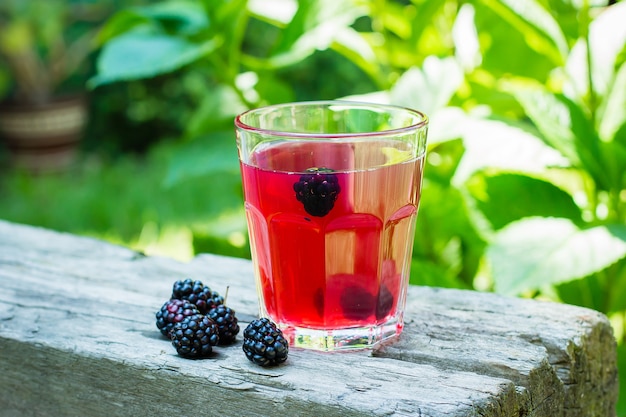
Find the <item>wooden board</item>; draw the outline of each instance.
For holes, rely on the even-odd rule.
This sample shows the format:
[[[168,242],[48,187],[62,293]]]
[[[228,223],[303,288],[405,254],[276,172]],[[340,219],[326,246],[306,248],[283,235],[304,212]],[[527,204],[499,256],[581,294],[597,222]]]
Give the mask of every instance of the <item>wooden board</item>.
[[[618,388],[615,341],[607,317],[592,310],[560,304],[503,297],[488,293],[420,287],[410,287],[405,331],[399,340],[375,350],[350,353],[322,353],[292,349],[285,365],[266,370],[247,361],[241,349],[241,335],[236,345],[215,349],[215,356],[201,360],[181,359],[155,327],[154,314],[169,297],[173,281],[189,277],[200,280],[221,293],[229,286],[228,302],[245,326],[258,312],[250,261],[204,254],[187,263],[142,254],[101,241],[0,221],[0,416],[185,416],[200,415],[253,416],[281,415],[294,416],[377,416],[400,415],[425,416],[504,416],[573,417],[614,416]]]

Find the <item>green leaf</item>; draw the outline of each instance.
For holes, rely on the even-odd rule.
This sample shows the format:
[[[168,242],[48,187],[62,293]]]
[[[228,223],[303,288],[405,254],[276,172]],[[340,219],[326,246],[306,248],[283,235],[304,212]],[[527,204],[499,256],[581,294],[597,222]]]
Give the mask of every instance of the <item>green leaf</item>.
[[[574,133],[571,128],[572,122],[569,110],[565,103],[539,83],[519,81],[511,81],[503,84],[504,88],[513,94],[526,113],[541,133],[546,142],[569,160],[573,166],[580,166],[580,159],[577,153]]]
[[[171,29],[176,33],[180,35],[184,35],[193,34],[208,27],[210,23],[202,6],[196,2],[184,1],[179,0],[177,1],[170,1],[155,3],[148,6],[142,6],[134,9],[137,14],[146,18],[156,20],[162,25]]]
[[[425,171],[429,180],[437,182],[443,185],[447,185],[451,182],[465,150],[461,138],[456,139],[445,142],[430,144],[428,148],[426,162]]]
[[[231,87],[224,85],[218,85],[205,93],[200,104],[191,115],[187,123],[185,134],[186,138],[193,138],[206,135],[213,132],[233,127],[233,121],[235,116],[247,109],[235,92]]]
[[[558,152],[544,143],[541,139],[526,129],[509,122],[487,119],[480,119],[467,117],[463,125],[463,137],[465,152],[453,179],[454,184],[463,184],[474,172],[487,168],[493,168],[526,173],[536,173],[543,172],[547,167],[568,166],[568,161]]]
[[[463,72],[454,58],[450,57],[442,59],[435,57],[429,57],[424,60],[422,68],[412,68],[405,72],[398,80],[391,90],[391,99],[394,104],[400,105],[416,109],[430,115],[447,105],[463,81]]]
[[[607,155],[602,152],[599,139],[593,125],[579,105],[564,95],[551,93],[544,86],[534,83],[514,81],[506,83],[507,87],[513,94],[522,106],[528,116],[542,134],[546,142],[559,151],[569,160],[572,165],[582,168],[590,173],[600,188],[606,190],[613,187],[611,176],[605,169]]]
[[[353,1],[320,0],[316,1],[300,0],[298,9],[289,24],[282,30],[278,41],[273,47],[269,57],[261,62],[249,58],[249,64],[256,68],[279,68],[291,65],[303,60],[317,50],[323,50],[329,48],[336,38],[337,34],[348,28],[357,18],[366,14],[366,9],[360,7]]]
[[[602,270],[626,256],[626,225],[598,226],[585,229],[578,228],[571,220],[556,218],[526,218],[510,224],[499,232],[487,250],[487,256],[491,265],[496,292],[513,295],[550,285],[557,284],[578,279]]]
[[[436,17],[440,9],[444,8],[446,3],[439,0],[411,0],[411,3],[415,5],[416,9],[415,16],[411,20],[413,26],[412,31],[411,40],[413,45],[418,45],[420,39],[428,28],[437,20]]]
[[[605,303],[607,285],[598,277],[598,274],[593,274],[579,279],[558,284],[555,289],[559,297],[559,301],[565,303],[584,307],[607,313]]]
[[[221,175],[240,176],[239,169],[239,163],[234,130],[218,132],[183,143],[170,159],[167,173],[163,186],[171,187],[183,181],[207,175]]]
[[[577,223],[581,222],[581,211],[574,201],[571,195],[549,182],[524,175],[509,173],[503,173],[492,175],[481,173],[472,178],[467,186],[469,191],[476,201],[478,207],[495,229],[500,229],[512,222],[527,217],[535,216],[568,218]]]
[[[613,140],[618,131],[626,122],[626,63],[621,65],[616,75],[609,92],[598,115],[599,127],[599,133],[601,139],[607,142]]]
[[[89,81],[91,87],[119,81],[133,80],[152,77],[174,71],[207,55],[217,48],[218,43],[214,38],[198,44],[186,41],[182,39],[162,34],[152,34],[141,31],[132,31],[116,37],[106,44],[97,62],[97,75]]]
[[[591,54],[591,70],[593,89],[600,97],[604,97],[609,91],[616,67],[618,56],[623,53],[626,42],[626,2],[620,2],[604,9],[604,11],[589,25],[589,39]],[[566,87],[572,97],[582,97],[587,94],[589,88],[588,79],[587,50],[585,39],[580,39],[573,47],[565,66],[568,83]]]
[[[554,64],[561,65],[564,61],[568,51],[567,41],[557,22],[551,14],[536,0],[479,0],[499,15],[513,27],[523,34],[529,46],[538,52],[551,58]]]
[[[152,4],[148,6],[134,7],[121,10],[108,19],[106,23],[99,33],[97,41],[101,45],[122,34],[130,31],[140,25],[147,25],[155,32],[163,32],[166,28],[180,35],[186,35],[193,34],[209,26],[209,21],[203,9],[199,4],[187,1],[170,1]]]
[[[150,19],[137,13],[131,9],[123,9],[115,14],[107,20],[105,24],[98,33],[96,41],[97,45],[102,46],[112,39],[139,26],[144,25],[148,27],[150,26]]]
[[[330,46],[331,49],[344,56],[358,67],[380,86],[386,86],[386,74],[382,73],[380,66],[375,53],[370,45],[361,35],[361,34],[352,28],[344,28],[337,33],[333,42]]]
[[[472,210],[468,207],[465,198],[459,189],[425,179],[416,226],[413,255],[414,259],[427,259],[446,271],[450,275],[456,276],[470,286],[477,271],[486,245],[483,235],[485,231],[482,224],[475,221]]]

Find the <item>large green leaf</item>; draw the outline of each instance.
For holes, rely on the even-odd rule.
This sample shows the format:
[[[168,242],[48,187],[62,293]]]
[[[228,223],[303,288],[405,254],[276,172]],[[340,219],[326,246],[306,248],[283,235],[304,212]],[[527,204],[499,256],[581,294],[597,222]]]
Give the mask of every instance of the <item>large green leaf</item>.
[[[581,229],[570,220],[559,218],[540,218],[534,217],[520,220],[511,224],[500,231],[487,249],[487,256],[491,265],[496,292],[507,294],[518,294],[545,286],[575,280],[602,270],[626,256],[626,225],[598,226],[585,229]]]
[[[562,94],[553,94],[543,86],[536,83],[518,82],[508,82],[507,87],[521,104],[528,116],[542,134],[546,142],[566,156],[572,165],[582,168],[589,172],[601,189],[610,189],[612,185],[611,175],[606,170],[606,154],[602,152],[599,139],[592,123],[587,117],[581,106]]]
[[[105,45],[97,63],[98,74],[89,81],[92,87],[114,82],[146,78],[152,77],[173,71],[193,62],[215,50],[219,43],[216,39],[210,39],[198,44],[189,42],[183,39],[163,34],[148,33],[144,31],[131,31],[114,38]]]
[[[487,168],[495,168],[526,173],[536,173],[543,172],[547,167],[562,166],[569,166],[567,162],[560,153],[547,145],[536,135],[524,128],[511,123],[497,120],[468,117],[462,123],[462,136],[466,150],[453,179],[454,184],[463,184],[474,172]]]
[[[574,201],[571,195],[549,182],[537,178],[511,173],[499,173],[491,176],[485,173],[479,173],[468,183],[468,189],[476,201],[479,208],[495,229],[500,229],[506,225],[521,218],[535,216],[568,218],[577,223],[581,223],[581,211]]]
[[[534,49],[538,52],[551,58],[554,64],[559,65],[564,62],[568,51],[567,41],[557,22],[551,14],[536,0],[479,0],[492,10],[519,32],[524,34],[529,47]]]

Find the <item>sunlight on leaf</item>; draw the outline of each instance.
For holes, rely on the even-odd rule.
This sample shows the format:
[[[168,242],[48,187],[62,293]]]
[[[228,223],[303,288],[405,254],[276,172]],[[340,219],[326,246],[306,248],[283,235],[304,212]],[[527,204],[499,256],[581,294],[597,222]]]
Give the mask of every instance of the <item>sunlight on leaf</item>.
[[[447,105],[463,81],[463,72],[459,65],[453,57],[442,59],[432,56],[425,59],[422,68],[411,68],[402,75],[391,90],[391,100],[395,104],[413,108],[430,115]]]
[[[608,88],[614,75],[614,70],[617,57],[623,50],[626,42],[626,2],[621,2],[609,7],[590,24],[589,31],[591,50],[592,79],[594,90],[601,96],[605,96],[608,92]],[[588,92],[588,80],[586,47],[585,42],[581,39],[574,46],[568,59],[566,65],[569,83],[565,86],[564,90],[569,97],[582,97]]]
[[[254,15],[284,24],[289,23],[297,11],[298,5],[297,0],[248,0],[248,8]]]
[[[462,136],[466,150],[453,179],[453,183],[459,185],[465,182],[474,172],[487,167],[504,169],[511,172],[516,171],[530,173],[543,172],[547,167],[568,166],[568,161],[557,151],[547,145],[538,137],[519,127],[496,120],[467,118],[462,126]]]
[[[618,224],[614,227],[598,226],[587,229],[581,229],[568,219],[556,218],[526,218],[511,224],[498,233],[487,251],[487,255],[491,264],[496,291],[503,294],[516,295],[528,290],[538,289],[544,286],[574,280],[602,270],[626,256],[626,226]]]
[[[564,35],[560,28],[558,23],[550,13],[536,0],[482,0],[482,2],[523,33],[532,48],[551,57],[556,64],[560,64],[565,58],[569,49]]]
[[[616,133],[626,122],[626,62],[621,66],[616,76],[611,89],[605,102],[603,112],[599,119],[599,133],[601,138],[605,141],[613,140]]]

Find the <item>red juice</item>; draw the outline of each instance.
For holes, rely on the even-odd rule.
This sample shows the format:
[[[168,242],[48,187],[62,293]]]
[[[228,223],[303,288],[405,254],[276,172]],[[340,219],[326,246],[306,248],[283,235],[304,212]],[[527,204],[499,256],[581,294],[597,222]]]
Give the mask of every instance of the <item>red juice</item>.
[[[256,149],[250,157],[250,164],[241,164],[252,253],[262,311],[282,326],[320,330],[359,327],[374,327],[391,321],[401,331],[406,287],[409,274],[415,221],[421,190],[423,157],[413,158],[405,143],[400,141],[367,139],[362,141],[341,141],[289,140]],[[311,213],[296,196],[295,186],[309,168],[318,168],[322,175],[332,175],[338,189],[331,209],[326,213]]]

